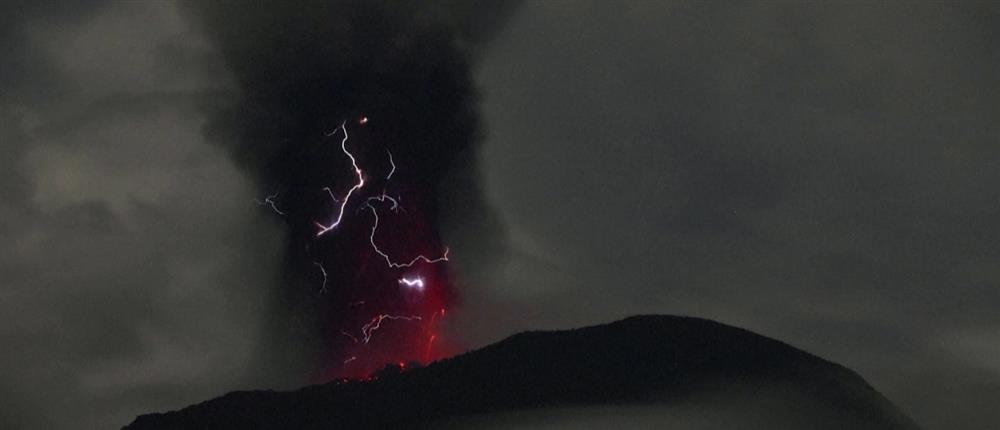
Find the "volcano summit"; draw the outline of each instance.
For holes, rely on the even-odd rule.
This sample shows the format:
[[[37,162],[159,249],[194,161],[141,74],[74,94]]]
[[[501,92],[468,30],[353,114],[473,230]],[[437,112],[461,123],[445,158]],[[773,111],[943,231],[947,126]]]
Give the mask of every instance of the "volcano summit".
[[[564,331],[524,332],[483,348],[420,368],[388,367],[368,381],[341,381],[288,392],[260,391],[236,392],[174,412],[139,416],[127,429],[231,429],[430,428],[571,428],[608,425],[627,428],[659,428],[665,426],[706,429],[742,428],[853,429],[918,429],[915,424],[853,371],[767,337],[705,319],[673,316],[635,316],[614,323]]]

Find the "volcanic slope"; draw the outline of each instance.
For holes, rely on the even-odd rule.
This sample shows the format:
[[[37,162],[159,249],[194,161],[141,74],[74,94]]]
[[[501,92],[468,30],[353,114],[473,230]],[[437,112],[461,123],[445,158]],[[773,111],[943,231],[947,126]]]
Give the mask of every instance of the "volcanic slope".
[[[366,381],[340,381],[287,392],[263,391],[236,392],[173,412],[143,415],[125,428],[130,430],[201,429],[471,428],[577,428],[581,425],[613,425],[622,428],[747,429],[918,429],[917,425],[853,371],[781,342],[742,329],[699,318],[671,316],[634,316],[614,323],[563,331],[538,331],[521,333],[489,346],[419,368],[386,367],[375,379]]]

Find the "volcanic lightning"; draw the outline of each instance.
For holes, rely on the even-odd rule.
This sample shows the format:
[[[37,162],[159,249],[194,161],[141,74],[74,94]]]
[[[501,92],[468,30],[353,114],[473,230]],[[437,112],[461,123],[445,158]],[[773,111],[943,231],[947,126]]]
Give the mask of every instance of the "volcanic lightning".
[[[341,148],[350,160],[358,180],[356,184],[350,188],[343,199],[339,201],[341,206],[335,219],[331,224],[327,225],[317,222],[315,223],[319,230],[316,235],[318,237],[337,227],[342,220],[346,206],[352,194],[357,190],[363,187],[365,183],[362,170],[360,169],[354,156],[346,149],[346,143],[349,138],[346,127],[346,121],[343,121],[338,129],[342,130],[344,135],[341,144]],[[331,196],[335,202],[339,200],[335,198],[329,188],[324,188]],[[329,137],[333,136],[337,130],[326,135]],[[366,122],[367,118],[361,118]]]
[[[413,315],[409,316],[404,316],[384,314],[380,314],[362,327],[363,343],[367,344],[370,340],[374,332],[380,328],[383,321],[387,319],[392,320],[402,320],[406,321],[423,320],[420,316]]]
[[[401,209],[401,207],[398,202],[398,200],[384,193],[382,195],[369,197],[365,202],[365,205],[358,209],[359,212],[366,207],[374,209],[370,203],[374,201],[383,202],[387,200],[393,204],[390,208],[391,211],[396,212]]]
[[[373,219],[368,240],[373,251],[385,261],[390,269],[399,269],[408,268],[420,263],[433,264],[448,261],[449,248],[445,247],[441,256],[436,257],[420,254],[408,261],[395,261],[387,251],[394,249],[395,242],[387,242],[382,245],[388,248],[380,248],[376,242],[376,236],[380,221],[378,209],[387,209],[394,213],[405,212],[399,197],[390,196],[384,187],[379,195],[366,194],[362,191],[366,184],[365,173],[360,166],[355,153],[348,149],[349,134],[347,129],[348,121],[344,120],[336,129],[325,135],[331,137],[338,133],[343,133],[340,143],[340,149],[350,162],[356,182],[342,195],[337,195],[332,187],[321,188],[335,204],[336,209],[327,224],[313,222],[318,229],[314,237],[319,237],[340,226],[349,210],[348,206],[356,207],[355,214],[365,210],[371,210]],[[382,309],[376,310],[377,314],[358,329],[343,329],[338,332],[355,348],[371,348],[367,345],[386,320],[415,321],[423,321],[424,335],[427,343],[415,355],[423,355],[425,360],[429,361],[437,336],[434,332],[434,320],[444,316],[444,308],[427,315],[404,313],[397,310]],[[423,292],[429,284],[425,277],[400,274],[396,281],[401,287]],[[322,275],[321,293],[327,292],[329,275],[322,259],[312,261]],[[397,168],[392,152],[385,148],[388,159],[389,170],[385,177],[386,184],[392,179]],[[277,213],[284,215],[275,202],[279,194],[275,194],[258,203],[268,206]],[[366,357],[360,354],[361,350],[354,349],[355,354],[342,361],[342,365]],[[366,302],[362,300],[348,303],[347,310],[359,309]],[[368,120],[365,116],[357,119],[357,124],[364,125]],[[432,296],[422,296],[421,300],[432,299]]]
[[[423,279],[418,277],[411,279],[404,277],[398,280],[398,284],[404,285],[408,287],[412,287],[416,288],[420,290],[424,289],[424,283]]]
[[[314,262],[314,264],[318,267],[321,272],[323,279],[322,285],[320,291],[322,293],[326,291],[328,276],[327,272],[324,266],[319,262]]]
[[[369,203],[365,204],[371,211],[374,217],[373,225],[371,230],[370,239],[370,243],[375,252],[384,258],[390,268],[408,268],[421,261],[431,264],[448,261],[449,248],[445,247],[442,256],[432,259],[421,254],[416,256],[410,261],[406,263],[399,263],[392,261],[389,255],[380,249],[375,242],[375,236],[379,222],[379,217],[376,209]]]
[[[277,208],[276,204],[274,199],[278,197],[279,193],[276,193],[265,197],[263,201],[258,200],[260,199],[255,199],[255,201],[258,205],[265,206],[269,206],[273,212],[283,216],[287,214],[286,213]]]
[[[392,154],[387,148],[386,151],[388,155],[388,159],[390,163],[391,167],[391,169],[386,178],[387,182],[391,178],[396,169],[396,166],[393,159]]]
[[[349,338],[354,342],[352,343],[359,343],[358,338],[344,330],[340,330],[340,334],[341,334]]]

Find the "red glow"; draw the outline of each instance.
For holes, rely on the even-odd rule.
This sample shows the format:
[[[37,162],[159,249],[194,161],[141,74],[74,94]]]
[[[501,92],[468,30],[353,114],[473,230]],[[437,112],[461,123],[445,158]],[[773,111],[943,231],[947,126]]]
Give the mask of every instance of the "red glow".
[[[346,253],[328,254],[316,264],[325,281],[330,273],[329,289],[323,288],[323,293],[336,298],[327,316],[330,322],[325,363],[318,376],[319,382],[345,378],[354,379],[370,378],[389,363],[405,368],[407,363],[422,361],[426,363],[449,356],[458,349],[440,333],[446,307],[455,302],[454,286],[447,266],[448,248],[442,244],[436,228],[434,212],[426,213],[424,194],[420,188],[398,180],[408,178],[405,161],[400,159],[400,175],[393,176],[397,168],[391,151],[370,138],[378,129],[349,130],[349,126],[341,123],[340,151],[348,162],[356,184],[341,195],[335,195],[330,188],[323,189],[332,201],[333,211],[327,224],[318,224],[317,245],[353,251]],[[359,125],[367,124],[369,118],[363,116],[357,119]],[[385,156],[386,163],[381,165],[371,160]],[[375,171],[380,166],[385,172]]]
[[[433,343],[437,336],[432,334],[429,339],[427,347],[427,350],[425,354],[424,361],[428,363],[432,360],[430,360],[432,348]]]

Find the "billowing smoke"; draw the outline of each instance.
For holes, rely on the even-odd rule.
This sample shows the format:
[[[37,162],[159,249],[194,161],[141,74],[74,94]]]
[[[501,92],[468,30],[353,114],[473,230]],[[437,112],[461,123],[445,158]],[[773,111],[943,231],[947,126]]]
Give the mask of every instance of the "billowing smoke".
[[[337,376],[362,376],[387,363],[431,360],[453,352],[459,346],[439,334],[448,309],[458,303],[459,292],[449,265],[462,257],[431,263],[421,259],[410,267],[391,267],[390,262],[406,263],[420,255],[441,261],[448,251],[439,231],[442,219],[454,221],[468,215],[486,213],[471,164],[479,134],[477,95],[471,72],[477,53],[513,8],[512,3],[364,1],[321,1],[248,6],[242,2],[193,2],[187,7],[223,57],[239,92],[233,100],[219,100],[207,131],[212,140],[223,146],[259,186],[261,209],[273,211],[276,221],[287,225],[286,249],[283,276],[274,286],[271,330],[261,352],[262,366],[321,379]],[[483,226],[488,217],[476,216],[462,227]],[[343,207],[343,216],[336,228],[325,230],[338,218]],[[365,184],[361,186],[352,161],[357,164]]]

